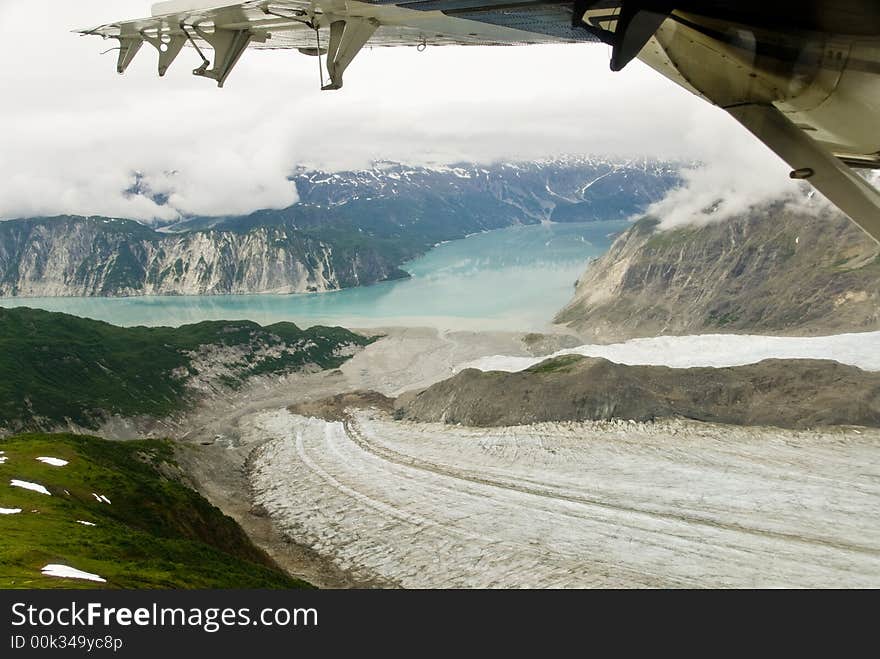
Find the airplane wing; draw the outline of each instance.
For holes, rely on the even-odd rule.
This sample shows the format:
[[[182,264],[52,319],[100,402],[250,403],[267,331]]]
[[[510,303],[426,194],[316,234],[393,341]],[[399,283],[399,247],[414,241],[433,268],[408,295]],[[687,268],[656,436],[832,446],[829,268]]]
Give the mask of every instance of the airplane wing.
[[[801,0],[776,3],[759,0],[575,0],[564,2],[533,0],[256,0],[236,3],[220,0],[175,0],[154,4],[150,18],[117,22],[80,32],[119,41],[118,72],[123,73],[146,42],[158,51],[160,76],[189,45],[202,60],[193,73],[223,84],[246,48],[297,48],[303,55],[325,56],[329,82],[322,89],[341,89],[345,70],[363,46],[512,45],[598,41],[611,46],[611,69],[620,70],[636,56],[676,83],[726,111],[791,165],[793,178],[806,179],[847,214],[868,234],[880,243],[880,194],[851,168],[880,168],[880,131],[875,130],[880,113],[880,5],[874,0]]]
[[[571,4],[524,5],[515,10],[493,11],[502,1],[470,3],[484,8],[476,12],[463,11],[465,18],[448,15],[432,7],[436,2],[424,1],[393,3],[387,0],[360,2],[356,0],[256,0],[240,3],[219,2],[208,0],[174,0],[153,5],[151,17],[114,23],[79,31],[84,34],[114,39],[120,43],[117,71],[123,74],[145,42],[152,45],[159,53],[159,74],[163,76],[185,46],[192,46],[203,61],[193,74],[216,80],[221,87],[246,48],[295,49],[306,55],[326,55],[330,82],[324,89],[341,89],[343,72],[363,46],[522,45],[545,43],[572,43],[597,40],[595,36],[572,25]],[[487,16],[489,21],[469,20],[470,16]],[[206,53],[209,49],[214,52],[213,64]]]
[[[792,167],[791,178],[806,179],[830,201],[854,220],[869,235],[880,243],[880,192],[859,175],[840,157],[835,155],[824,145],[810,137],[805,130],[794,123],[773,105],[748,104],[727,109],[730,114]]]

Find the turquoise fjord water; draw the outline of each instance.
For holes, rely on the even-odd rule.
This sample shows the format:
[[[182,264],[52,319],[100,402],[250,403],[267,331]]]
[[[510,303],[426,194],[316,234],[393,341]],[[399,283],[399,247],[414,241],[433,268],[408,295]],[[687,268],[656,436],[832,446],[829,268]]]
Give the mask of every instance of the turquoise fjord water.
[[[101,320],[122,326],[149,325],[177,326],[204,320],[246,319],[265,324],[288,320],[305,327],[317,324],[341,325],[350,327],[429,326],[447,329],[535,331],[547,328],[555,313],[570,300],[574,284],[589,259],[605,252],[615,236],[629,225],[625,220],[590,223],[520,226],[497,230],[442,244],[403,266],[413,278],[327,293],[286,295],[155,296],[123,298],[29,298],[0,300],[0,307],[29,306]]]

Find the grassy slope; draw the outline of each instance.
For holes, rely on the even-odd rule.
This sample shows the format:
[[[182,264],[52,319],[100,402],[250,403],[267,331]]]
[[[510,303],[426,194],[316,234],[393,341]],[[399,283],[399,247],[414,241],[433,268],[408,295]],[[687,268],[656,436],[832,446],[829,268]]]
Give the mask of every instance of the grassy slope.
[[[206,344],[275,346],[283,344],[291,348],[275,358],[255,361],[240,374],[242,379],[255,374],[283,373],[313,362],[323,368],[335,368],[346,359],[333,354],[342,343],[365,345],[370,340],[340,328],[314,327],[304,330],[289,322],[263,327],[248,321],[214,321],[174,328],[118,327],[105,323],[63,314],[24,308],[0,309],[0,424],[27,429],[52,426],[68,419],[84,427],[96,428],[103,414],[164,416],[184,407],[188,403],[185,379],[170,376],[175,369],[190,367],[185,353]],[[37,424],[42,419],[50,423]]]
[[[175,472],[170,442],[162,441],[111,442],[83,436],[34,434],[0,440],[0,450],[8,460],[0,466],[0,508],[22,508],[21,514],[0,515],[0,588],[284,588],[309,587],[306,583],[288,577],[272,566],[266,555],[251,544],[240,527],[192,490],[161,474]],[[105,577],[107,584],[41,576],[42,567],[51,563],[63,564]],[[50,490],[52,497],[9,485],[13,478],[41,484]],[[69,460],[66,466],[54,467],[35,460],[41,455]],[[112,504],[98,503],[92,493],[104,494]],[[93,521],[94,527],[79,524],[76,520]]]

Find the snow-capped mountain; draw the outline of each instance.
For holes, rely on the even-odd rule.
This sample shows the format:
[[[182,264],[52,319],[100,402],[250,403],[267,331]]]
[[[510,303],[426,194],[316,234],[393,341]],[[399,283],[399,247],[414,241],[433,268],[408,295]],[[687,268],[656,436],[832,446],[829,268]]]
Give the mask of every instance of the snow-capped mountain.
[[[679,182],[678,164],[643,160],[617,161],[604,158],[569,158],[550,161],[486,165],[466,164],[418,167],[381,161],[368,169],[338,173],[299,169],[292,176],[301,200],[286,209],[266,209],[244,216],[189,218],[158,230],[133,221],[75,217],[23,219],[0,223],[0,296],[154,295],[321,292],[407,276],[399,265],[443,241],[462,238],[472,233],[514,225],[553,221],[589,221],[625,218],[638,213]]]

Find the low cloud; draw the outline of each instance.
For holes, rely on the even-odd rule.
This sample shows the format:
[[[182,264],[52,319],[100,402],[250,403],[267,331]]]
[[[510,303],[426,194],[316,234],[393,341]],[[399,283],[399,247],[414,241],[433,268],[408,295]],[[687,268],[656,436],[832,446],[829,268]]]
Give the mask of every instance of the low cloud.
[[[661,230],[687,225],[703,225],[726,220],[747,213],[752,209],[776,202],[788,203],[801,202],[804,198],[804,184],[789,178],[790,167],[758,140],[721,140],[706,131],[704,126],[697,126],[687,133],[686,140],[701,144],[706,155],[702,165],[682,171],[683,184],[649,207],[647,213],[659,218]]]
[[[0,57],[6,64],[0,74],[0,120],[6,128],[0,159],[0,218],[76,213],[165,220],[181,215],[226,215],[294,204],[297,192],[288,177],[297,164],[335,169],[364,166],[379,158],[414,163],[542,158],[569,152],[698,160],[707,168],[687,173],[687,187],[657,205],[671,224],[695,217],[724,190],[733,190],[721,209],[728,214],[790,185],[785,169],[761,153],[757,159],[735,155],[749,152],[753,139],[731,119],[636,61],[618,75],[608,71],[608,50],[597,44],[509,48],[430,47],[422,54],[413,48],[365,50],[348,70],[344,91],[319,92],[316,61],[291,51],[248,51],[222,90],[190,73],[199,58],[186,48],[164,80],[156,77],[156,53],[146,44],[124,77],[115,75],[115,53],[98,54],[116,43],[70,34],[71,30],[149,13],[148,0],[12,2],[0,0]]]

